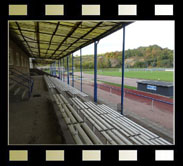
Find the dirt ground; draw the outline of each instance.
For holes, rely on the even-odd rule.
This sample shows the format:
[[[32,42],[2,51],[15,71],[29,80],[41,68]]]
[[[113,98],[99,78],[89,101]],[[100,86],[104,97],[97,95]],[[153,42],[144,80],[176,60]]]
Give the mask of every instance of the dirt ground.
[[[42,76],[34,76],[34,85],[33,92],[31,97],[28,101],[14,102],[9,104],[9,144],[61,144],[62,142],[61,138],[57,124],[55,115],[54,115],[52,106],[49,102],[48,97],[48,91],[47,91],[45,83]]]

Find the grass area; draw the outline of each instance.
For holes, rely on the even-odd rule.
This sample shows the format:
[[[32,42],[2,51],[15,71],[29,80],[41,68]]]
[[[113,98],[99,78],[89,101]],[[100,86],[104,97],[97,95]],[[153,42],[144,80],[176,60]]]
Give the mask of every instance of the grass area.
[[[119,87],[121,87],[121,84],[114,83],[100,80],[98,80],[96,81],[104,83],[108,85],[113,85]],[[124,85],[124,89],[125,88],[136,90],[138,88],[130,86],[126,85]]]
[[[125,73],[124,73],[126,78],[135,78],[149,80],[157,80],[162,81],[173,82],[173,72],[169,71],[125,71]],[[108,68],[106,69],[98,69],[97,73],[98,75],[111,76],[121,77],[121,73],[119,69],[120,68]],[[83,69],[83,72],[87,74],[94,74],[94,73],[93,69],[89,69],[87,70]],[[80,72],[80,70],[76,70],[73,72]],[[50,73],[48,69],[46,72]],[[67,73],[66,71],[65,74]]]
[[[126,71],[124,75],[127,78],[136,78],[150,80],[157,80],[162,81],[173,82],[173,72],[169,71]],[[115,70],[110,69],[112,70],[108,70],[104,71],[106,70],[101,71],[103,70],[98,70],[97,74],[100,75],[108,76],[112,76],[121,77],[121,72],[118,70],[119,71]],[[87,71],[83,73],[90,74],[94,74],[94,72],[92,71]]]

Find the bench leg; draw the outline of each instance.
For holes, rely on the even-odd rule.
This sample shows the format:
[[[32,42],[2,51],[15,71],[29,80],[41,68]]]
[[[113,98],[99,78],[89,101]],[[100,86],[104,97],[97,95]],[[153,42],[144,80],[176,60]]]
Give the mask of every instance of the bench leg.
[[[95,132],[95,128],[96,127],[92,126],[92,131]]]

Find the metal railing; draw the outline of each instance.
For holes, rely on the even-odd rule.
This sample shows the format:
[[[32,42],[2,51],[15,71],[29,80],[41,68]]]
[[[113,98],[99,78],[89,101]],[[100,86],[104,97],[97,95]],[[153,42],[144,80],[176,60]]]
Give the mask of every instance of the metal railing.
[[[30,97],[33,89],[34,82],[32,78],[28,75],[19,71],[19,70],[12,68],[10,68],[9,73],[11,76],[15,76],[12,78],[13,77],[9,77],[9,79],[24,87],[28,89],[28,97]]]
[[[125,90],[125,93],[131,94],[137,96],[149,99],[154,101],[161,102],[166,104],[173,105],[173,103],[166,101],[162,100],[147,96],[140,94],[134,93],[136,92],[131,92],[127,90]],[[119,88],[112,87],[105,85],[100,84],[100,86],[106,87],[113,90],[120,91],[121,93],[121,89]]]

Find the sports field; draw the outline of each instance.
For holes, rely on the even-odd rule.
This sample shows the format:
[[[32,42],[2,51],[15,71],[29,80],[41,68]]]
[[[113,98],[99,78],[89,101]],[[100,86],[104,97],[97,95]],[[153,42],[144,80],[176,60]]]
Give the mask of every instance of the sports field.
[[[171,71],[148,71],[138,70],[132,71],[126,70],[124,74],[126,78],[133,78],[149,80],[157,80],[162,81],[173,82],[173,72]],[[121,77],[122,74],[119,68],[109,68],[105,69],[98,69],[97,73],[98,75],[111,76]],[[94,70],[92,69],[83,69],[83,72],[86,74],[94,74]],[[78,70],[73,71],[75,72],[80,72],[79,68]],[[49,70],[44,70],[49,73],[51,72]],[[68,71],[65,71],[65,75],[67,72]],[[58,70],[57,73],[58,75]]]
[[[124,74],[125,77],[128,78],[136,78],[140,79],[155,80],[164,81],[173,82],[173,72],[171,71],[126,71]],[[110,69],[112,70],[98,70],[97,73],[99,75],[112,76],[121,77],[122,73],[118,70],[114,69],[116,70]],[[94,74],[94,72],[92,71],[84,71],[84,73],[89,74]]]

